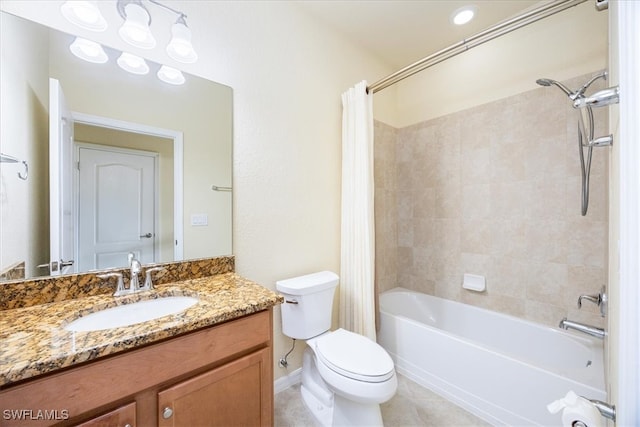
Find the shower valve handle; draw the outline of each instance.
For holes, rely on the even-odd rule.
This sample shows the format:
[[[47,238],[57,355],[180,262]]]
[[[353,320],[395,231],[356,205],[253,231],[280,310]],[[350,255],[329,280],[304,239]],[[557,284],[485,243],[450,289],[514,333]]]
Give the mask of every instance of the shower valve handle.
[[[582,300],[586,300],[591,302],[597,305],[600,309],[600,313],[602,317],[606,317],[607,305],[607,296],[605,292],[605,287],[603,286],[599,294],[595,295],[579,295],[577,304],[579,309],[582,307]]]
[[[599,306],[601,302],[601,298],[600,294],[596,295],[580,295],[578,299],[578,308],[582,308],[582,300],[585,299]]]

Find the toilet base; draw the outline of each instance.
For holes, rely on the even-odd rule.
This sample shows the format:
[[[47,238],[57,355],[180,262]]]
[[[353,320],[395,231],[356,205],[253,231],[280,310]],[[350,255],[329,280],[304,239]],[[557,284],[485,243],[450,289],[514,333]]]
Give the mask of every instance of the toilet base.
[[[332,426],[350,426],[383,427],[383,422],[379,404],[365,404],[346,399],[336,394],[334,397],[334,405]]]
[[[301,393],[305,405],[312,414],[317,425],[323,427],[345,426],[382,427],[383,423],[379,404],[365,403],[360,403],[343,397],[331,390],[321,377],[317,368],[314,353],[308,348],[304,350],[303,359]]]

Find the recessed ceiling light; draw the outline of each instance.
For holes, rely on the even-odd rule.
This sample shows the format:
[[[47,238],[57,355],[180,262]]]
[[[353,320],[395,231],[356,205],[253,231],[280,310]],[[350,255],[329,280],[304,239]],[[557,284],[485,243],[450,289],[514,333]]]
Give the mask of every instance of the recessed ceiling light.
[[[454,24],[459,25],[463,25],[469,22],[474,18],[477,8],[472,5],[460,8],[453,12],[451,16],[451,20]]]

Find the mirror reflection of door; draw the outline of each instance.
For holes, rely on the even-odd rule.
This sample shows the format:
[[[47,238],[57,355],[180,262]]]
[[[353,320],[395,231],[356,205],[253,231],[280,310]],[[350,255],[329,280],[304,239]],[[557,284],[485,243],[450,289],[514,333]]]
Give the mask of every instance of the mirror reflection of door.
[[[145,198],[153,194],[154,200],[144,202],[144,208],[151,206],[155,209],[152,225],[141,222],[143,217],[138,216],[140,232],[133,237],[136,241],[129,249],[144,263],[174,261],[175,257],[176,241],[178,239],[176,223],[181,224],[181,218],[176,218],[174,208],[181,198],[181,193],[174,194],[175,171],[178,170],[174,161],[177,154],[175,139],[159,135],[160,130],[147,128],[140,124],[120,122],[110,119],[74,113],[75,123],[74,127],[75,161],[84,163],[87,151],[81,156],[81,149],[95,149],[101,153],[108,152],[132,155],[153,155],[155,160],[153,176],[155,181],[151,191],[142,192]],[[87,168],[81,165],[79,169],[74,165],[74,169],[77,173],[75,185],[76,221],[78,231],[76,236],[79,246],[76,257],[79,261],[79,271],[128,266],[128,261],[124,243],[122,248],[116,249],[115,242],[109,242],[111,253],[106,248],[98,256],[91,245],[98,245],[97,228],[84,228],[88,221],[80,211],[86,212],[85,207],[80,207],[80,185],[87,185]],[[136,203],[125,199],[130,196],[127,188],[110,195],[110,204],[127,210],[127,214],[133,214]],[[101,227],[98,221],[106,221],[117,216],[103,217],[108,210],[93,206],[94,214],[98,216],[92,227]],[[141,159],[123,161],[122,165],[139,167],[144,163]],[[106,174],[108,169],[94,164],[90,166],[93,173],[98,173],[93,168],[100,168],[100,173]],[[147,251],[140,252],[142,247],[153,248],[152,255]],[[85,233],[90,229],[94,240],[88,240],[90,235]],[[126,167],[119,178],[130,172]],[[114,165],[123,159],[113,160]],[[128,180],[123,186],[130,185]],[[125,221],[122,217],[117,221]]]
[[[79,173],[78,188],[78,266],[80,270],[102,269],[126,265],[128,252],[132,252],[142,263],[151,263],[156,261],[155,234],[155,225],[157,221],[156,176],[158,153],[119,149],[113,147],[83,144],[79,147],[78,164]]]

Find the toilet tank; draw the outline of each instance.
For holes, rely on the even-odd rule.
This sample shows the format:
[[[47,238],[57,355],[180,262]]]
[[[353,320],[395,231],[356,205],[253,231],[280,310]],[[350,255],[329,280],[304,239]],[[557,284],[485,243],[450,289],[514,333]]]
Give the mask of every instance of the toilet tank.
[[[278,281],[276,283],[276,288],[285,298],[285,302],[281,307],[283,333],[291,338],[300,339],[307,339],[321,334],[331,328],[333,298],[339,279],[338,275],[329,271],[325,271]]]

